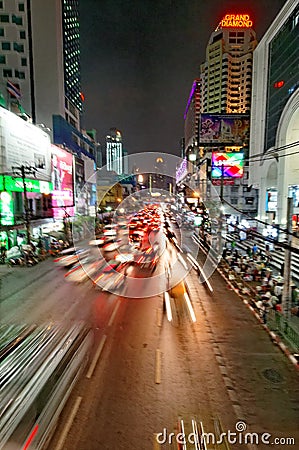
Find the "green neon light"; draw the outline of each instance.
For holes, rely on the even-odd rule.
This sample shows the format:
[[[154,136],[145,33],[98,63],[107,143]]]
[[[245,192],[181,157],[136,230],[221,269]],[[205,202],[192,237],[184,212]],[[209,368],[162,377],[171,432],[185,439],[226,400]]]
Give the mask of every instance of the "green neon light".
[[[0,191],[23,192],[24,188],[22,178],[15,178],[10,176],[6,176],[2,175],[0,178]],[[27,191],[31,192],[35,192],[48,194],[53,191],[53,184],[49,182],[32,179],[26,179],[25,177],[25,182]]]

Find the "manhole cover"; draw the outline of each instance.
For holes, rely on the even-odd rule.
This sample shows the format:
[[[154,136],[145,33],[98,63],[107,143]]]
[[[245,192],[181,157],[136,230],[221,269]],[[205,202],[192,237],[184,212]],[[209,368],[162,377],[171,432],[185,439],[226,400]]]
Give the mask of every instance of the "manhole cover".
[[[283,381],[283,379],[279,372],[274,369],[265,369],[262,373],[265,378],[273,383],[279,383]]]

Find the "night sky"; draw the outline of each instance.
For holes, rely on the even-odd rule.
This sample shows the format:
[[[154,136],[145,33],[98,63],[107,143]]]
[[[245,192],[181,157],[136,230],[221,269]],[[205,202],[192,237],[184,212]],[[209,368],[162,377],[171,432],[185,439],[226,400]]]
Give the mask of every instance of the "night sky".
[[[184,125],[183,116],[193,81],[199,74],[199,66],[205,59],[205,50],[211,33],[226,13],[246,13],[250,15],[259,41],[284,4],[286,0],[100,0],[80,0],[81,70],[82,88],[85,98],[83,120],[83,128],[97,130],[97,140],[102,143],[110,128],[115,127],[122,131],[124,147],[129,154],[146,151],[171,153],[179,157],[179,141],[183,135]]]

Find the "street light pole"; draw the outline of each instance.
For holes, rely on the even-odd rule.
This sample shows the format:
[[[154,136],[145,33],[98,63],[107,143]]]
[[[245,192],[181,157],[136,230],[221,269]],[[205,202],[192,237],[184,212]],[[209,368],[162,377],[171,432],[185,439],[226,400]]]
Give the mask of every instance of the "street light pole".
[[[222,237],[223,217],[223,209],[222,211],[223,205],[223,197],[224,177],[224,165],[222,160],[221,169],[221,175],[220,194],[220,211],[219,218],[218,237],[219,256],[220,260],[222,256]]]

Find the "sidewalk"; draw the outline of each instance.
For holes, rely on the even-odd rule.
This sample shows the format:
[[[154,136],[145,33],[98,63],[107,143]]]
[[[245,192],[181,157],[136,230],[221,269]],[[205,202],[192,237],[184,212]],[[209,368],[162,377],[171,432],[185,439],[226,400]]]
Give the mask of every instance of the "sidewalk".
[[[242,300],[247,307],[249,307],[252,312],[263,326],[273,340],[289,358],[296,367],[299,368],[299,361],[294,355],[299,354],[299,317],[295,316],[290,317],[290,321],[286,321],[285,317],[279,312],[272,309],[270,313],[266,317],[266,324],[262,319],[257,303],[258,298],[256,286],[261,284],[261,281],[253,281],[247,282],[231,268],[223,258],[217,268],[218,273],[221,275],[226,282],[229,288],[233,290]],[[207,255],[207,249],[197,240],[203,252]]]
[[[266,320],[265,322],[261,316],[260,311],[256,304],[256,293],[253,287],[246,288],[241,288],[236,279],[230,280],[226,271],[224,270],[222,265],[217,268],[218,271],[230,287],[242,300],[246,306],[250,308],[250,309],[269,334],[271,338],[280,348],[297,368],[299,368],[299,360],[294,355],[299,354],[299,317],[292,316],[288,321],[281,313],[272,309],[268,310],[266,316]]]

